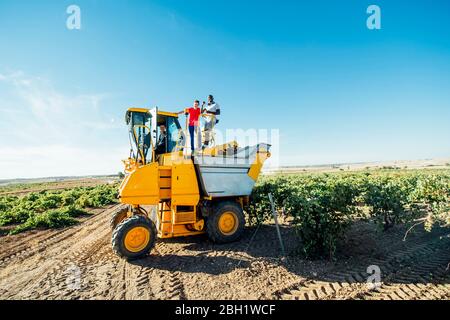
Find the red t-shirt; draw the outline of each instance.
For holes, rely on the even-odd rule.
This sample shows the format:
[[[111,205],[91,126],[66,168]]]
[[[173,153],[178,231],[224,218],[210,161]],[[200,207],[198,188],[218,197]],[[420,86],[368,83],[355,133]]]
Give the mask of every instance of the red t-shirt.
[[[189,126],[198,126],[199,124],[199,117],[202,109],[198,108],[190,107],[192,108],[187,108],[186,111],[187,112],[189,113]]]

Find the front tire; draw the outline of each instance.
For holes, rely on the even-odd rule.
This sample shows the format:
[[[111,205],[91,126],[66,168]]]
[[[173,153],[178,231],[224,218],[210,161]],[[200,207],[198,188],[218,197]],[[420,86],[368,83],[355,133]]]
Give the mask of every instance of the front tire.
[[[208,235],[211,240],[217,243],[226,243],[238,240],[242,235],[245,225],[245,219],[243,211],[241,207],[237,202],[229,201],[225,201],[217,204],[214,209],[212,214],[207,218],[206,225],[206,230]]]
[[[110,226],[111,230],[114,230],[118,224],[127,218],[129,209],[127,208],[129,207],[120,207],[114,211],[111,216],[110,222]]]
[[[153,221],[142,215],[136,215],[122,221],[114,230],[112,236],[112,249],[120,257],[131,260],[141,257],[149,253],[153,247],[154,247],[157,235],[156,228]]]

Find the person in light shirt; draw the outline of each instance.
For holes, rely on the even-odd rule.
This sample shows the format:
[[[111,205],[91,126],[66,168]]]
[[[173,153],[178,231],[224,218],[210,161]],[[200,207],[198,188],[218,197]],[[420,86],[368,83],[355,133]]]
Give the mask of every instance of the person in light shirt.
[[[219,104],[214,101],[213,95],[208,95],[208,102],[206,106],[204,101],[202,107],[202,112],[205,116],[205,122],[204,126],[205,140],[202,148],[207,148],[211,139],[213,130],[215,125],[219,122],[218,115],[220,115],[220,108]]]

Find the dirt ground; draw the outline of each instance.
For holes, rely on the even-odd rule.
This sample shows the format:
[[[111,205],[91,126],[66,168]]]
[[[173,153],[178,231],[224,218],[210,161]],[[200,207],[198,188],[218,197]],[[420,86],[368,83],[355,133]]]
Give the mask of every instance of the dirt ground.
[[[257,228],[247,228],[242,239],[234,243],[223,245],[212,244],[205,236],[174,239],[159,241],[149,256],[139,260],[128,262],[115,256],[111,250],[109,222],[110,214],[117,206],[111,206],[105,209],[101,209],[78,225],[60,230],[32,231],[12,236],[0,236],[0,299],[450,299],[450,239],[448,230],[437,229],[430,233],[425,233],[420,226],[402,243],[405,228],[395,228],[387,232],[377,231],[370,223],[357,223],[342,242],[337,252],[336,261],[309,261],[294,255],[283,259],[274,225],[264,225]],[[381,287],[374,290],[367,287],[367,267],[375,264],[381,269]],[[294,252],[298,244],[294,231],[287,225],[283,225],[281,232],[288,252]]]

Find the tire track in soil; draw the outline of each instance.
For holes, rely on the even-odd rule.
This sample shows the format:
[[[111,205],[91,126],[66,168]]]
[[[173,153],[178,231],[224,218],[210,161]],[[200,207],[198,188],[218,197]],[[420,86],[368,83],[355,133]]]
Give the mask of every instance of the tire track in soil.
[[[191,272],[197,272],[196,268],[189,267],[188,263],[194,263],[202,266],[201,268],[218,275],[223,280],[217,280],[224,283],[225,287],[229,287],[229,292],[223,291],[222,299],[231,299],[236,298],[236,292],[241,294],[245,292],[255,300],[258,295],[252,292],[251,285],[245,281],[236,280],[235,270],[248,267],[252,270],[256,268],[256,272],[261,271],[258,264],[262,264],[266,267],[263,271],[272,266],[273,262],[268,260],[278,260],[278,258],[272,258],[263,257],[264,253],[271,252],[280,245],[278,239],[263,239],[261,242],[256,239],[248,247],[248,243],[253,233],[251,232],[244,235],[243,240],[227,244],[213,244],[208,240],[200,241],[190,245],[188,250],[184,249],[179,252],[177,257],[173,257],[170,265],[175,265],[178,270],[182,270],[185,272],[171,272],[168,276],[169,280],[164,282],[163,291],[166,293],[160,296],[161,299],[185,299],[191,297],[198,297],[197,293],[191,292],[190,294],[184,287],[186,282],[191,284],[185,287],[192,291],[192,288],[199,287],[199,283],[206,281],[204,276],[196,281],[192,281],[190,276]],[[260,252],[260,256],[252,256],[256,251]],[[178,255],[181,253],[186,253],[186,255]],[[239,263],[244,261],[244,265]],[[195,258],[195,262],[191,261]]]
[[[121,295],[122,298],[127,300],[146,299],[150,299],[151,293],[148,287],[148,274],[150,271],[150,269],[140,266],[131,264],[123,260],[124,264],[123,271],[123,285],[120,287],[124,290]]]
[[[163,240],[156,243],[155,247],[149,255],[143,258],[129,262],[118,258],[114,255],[113,259],[118,259],[117,269],[120,270],[116,275],[111,277],[113,279],[111,282],[112,286],[110,291],[114,293],[110,298],[115,299],[178,299],[184,299],[185,297],[181,272],[174,270],[179,270],[182,266],[184,262],[183,253],[189,253],[181,244]],[[163,266],[168,266],[175,271],[170,271],[157,269],[153,266]]]
[[[83,275],[86,271],[86,265],[90,264],[95,259],[96,253],[100,247],[106,234],[102,233],[99,238],[84,244],[80,245],[78,249],[69,251],[67,255],[63,255],[55,260],[52,266],[35,282],[28,286],[26,292],[32,297],[47,298],[51,299],[58,298],[79,298],[79,295],[89,288],[89,284],[84,279]],[[67,282],[70,277],[75,277],[78,273],[80,276],[80,288],[73,290],[69,288]],[[71,274],[70,269],[72,266],[76,271]],[[77,286],[76,282],[72,285]]]
[[[404,281],[404,284],[396,284],[392,287],[401,291],[405,283],[426,283],[430,281],[446,281],[441,278],[431,278],[425,279],[427,272],[441,270],[438,274],[442,274],[446,267],[450,258],[450,252],[447,250],[450,245],[450,239],[441,239],[426,233],[425,238],[430,239],[425,243],[423,238],[416,239],[409,247],[398,250],[387,255],[386,259],[371,259],[370,264],[375,264],[381,267],[383,280],[400,281]],[[366,279],[368,275],[364,272],[350,272],[341,270],[324,277],[323,281],[319,280],[307,279],[291,284],[280,290],[275,291],[272,295],[273,298],[280,299],[312,300],[321,299],[363,299],[366,295],[370,297],[371,291],[366,284]],[[418,271],[414,273],[414,277],[408,274],[409,270],[414,268]],[[415,266],[415,262],[421,258],[425,263]],[[448,285],[444,286],[444,293],[448,294]],[[436,284],[428,284],[428,286],[434,287]],[[446,273],[448,283],[448,274],[445,270],[444,277]],[[404,273],[407,277],[401,277]],[[400,243],[397,247],[401,247]],[[435,251],[438,251],[438,256]]]
[[[173,247],[163,241],[157,243],[155,247],[149,255],[141,259],[129,262],[123,259],[119,259],[115,255],[114,258],[119,260],[117,268],[120,270],[117,276],[113,276],[111,292],[114,292],[113,299],[125,300],[144,299],[168,299],[172,297],[176,298],[176,288],[182,288],[183,284],[180,278],[180,274],[174,275],[174,273],[161,270],[156,270],[151,266],[161,264],[157,261],[163,259],[166,255],[170,258],[164,260],[164,264],[169,265],[174,268],[180,267],[180,260],[176,255],[186,250],[181,246]]]
[[[180,272],[176,271],[178,272],[171,272],[168,278],[167,284],[166,299],[173,300],[182,300],[186,298],[185,296],[183,283],[180,278],[181,276]]]
[[[74,257],[70,257],[62,263],[66,265],[71,263],[71,259],[74,259],[76,265],[80,268],[82,281],[80,289],[76,290],[69,290],[66,286],[66,291],[68,291],[67,298],[101,298],[105,296],[105,292],[109,286],[106,285],[110,279],[107,274],[110,274],[110,270],[114,270],[115,260],[110,261],[103,259],[108,253],[108,244],[110,240],[109,232],[105,230],[100,234],[99,238],[87,244],[86,246],[78,256]],[[67,277],[62,274],[58,274],[60,281],[66,281]]]
[[[29,251],[20,258],[20,268],[16,268],[16,264],[9,259],[0,274],[0,282],[4,291],[1,297],[12,298],[54,298],[59,296],[56,292],[64,287],[67,277],[64,273],[68,266],[73,264],[81,270],[95,258],[108,237],[109,231],[105,226],[111,212],[115,207],[104,210],[104,211],[89,219],[88,223],[83,223],[80,225],[63,231],[55,236],[50,238],[52,240]],[[67,296],[67,291],[63,293]],[[66,240],[71,237],[70,241]]]
[[[141,266],[140,265],[136,278],[136,286],[137,290],[136,299],[146,300],[153,299],[154,299],[154,294],[152,289],[152,285],[150,281],[150,277],[153,270],[152,268],[148,268]]]
[[[154,250],[157,256],[147,257],[151,260],[150,264],[158,266],[163,264],[170,267],[169,270],[152,270],[149,279],[150,288],[153,294],[152,298],[159,300],[179,300],[186,299],[183,280],[184,274],[180,271],[186,263],[186,259],[191,255],[192,257],[192,252],[186,249],[184,244],[176,244],[175,249],[171,242],[159,242]],[[194,253],[194,256],[200,256],[200,253]]]
[[[286,270],[277,257],[279,244],[272,229],[256,237],[248,248],[248,242],[253,232],[247,232],[241,241],[225,245],[217,245],[201,238],[185,240],[159,240],[148,257],[132,262],[128,262],[117,257],[111,252],[109,221],[110,215],[117,205],[101,212],[78,225],[52,234],[36,235],[33,239],[48,239],[45,244],[31,246],[24,250],[22,244],[10,246],[12,258],[6,259],[0,270],[0,298],[39,299],[172,299],[202,298],[209,293],[197,293],[202,288],[211,288],[211,281],[221,283],[228,289],[213,297],[240,298],[252,293],[257,297],[262,296],[273,299],[288,298],[332,299],[343,298],[366,299],[374,298],[380,299],[405,295],[419,298],[448,297],[448,275],[444,272],[447,265],[445,250],[436,245],[436,233],[418,236],[410,244],[396,243],[391,246],[392,251],[386,256],[370,259],[371,264],[377,264],[392,277],[390,282],[385,281],[379,292],[367,292],[364,281],[367,274],[358,272],[350,273],[345,269],[334,268],[333,273],[324,281],[305,279]],[[411,266],[419,276],[432,270],[435,275],[431,280],[439,284],[412,283],[408,274],[402,274],[402,264]],[[68,289],[66,268],[72,264],[80,268],[81,281],[79,290]],[[284,280],[275,280],[273,294],[255,283],[267,276],[277,276],[281,270]],[[383,237],[387,239],[398,237],[401,229]],[[244,259],[247,266],[228,265]],[[425,262],[415,267],[414,261],[425,257]],[[247,271],[253,274],[250,278],[241,278]],[[402,285],[402,281],[411,284],[411,288]],[[436,259],[428,259],[429,255],[435,255]],[[355,265],[354,270],[364,265]],[[1,252],[9,252],[0,248]],[[289,241],[287,235],[284,240]]]
[[[191,261],[193,251],[184,248],[193,243],[163,242],[158,242],[154,250],[155,255],[148,257],[152,262],[147,265],[154,265],[159,256],[166,259],[160,262],[170,266],[170,270],[156,270],[150,266],[136,266],[118,258],[110,253],[110,234],[108,221],[111,212],[118,207],[114,206],[86,220],[79,225],[70,228],[37,235],[32,237],[40,242],[35,245],[22,241],[23,245],[10,246],[5,252],[10,254],[3,262],[7,270],[13,268],[20,262],[26,262],[18,270],[14,270],[14,275],[4,269],[0,273],[0,280],[2,284],[0,293],[2,298],[63,299],[97,298],[122,299],[186,299],[184,287],[182,267]],[[198,243],[198,247],[205,248],[211,246],[208,252],[196,251],[193,255],[199,258],[198,262],[217,257],[235,255],[227,250],[215,250],[210,243]],[[80,269],[82,281],[78,290],[72,290],[67,287],[67,274],[66,270],[72,263]],[[109,264],[102,269],[102,263]],[[154,279],[163,280],[158,282]]]
[[[375,290],[370,290],[356,294],[356,298],[361,299],[374,299],[391,300],[418,299],[422,298],[433,299],[442,299],[450,296],[450,287],[448,284],[450,281],[450,274],[446,268],[447,265],[450,260],[450,254],[449,249],[450,241],[448,241],[445,246],[440,246],[437,248],[430,248],[424,255],[431,257],[418,265],[414,260],[407,268],[403,268],[398,271],[394,270],[390,270],[391,273],[384,280],[381,286]]]
[[[339,290],[359,281],[364,281],[368,274],[363,273],[349,273],[347,269],[345,270],[337,270],[330,275],[328,281],[319,281],[311,279],[303,279],[297,282],[290,283],[286,286],[274,291],[273,296],[279,299],[284,295],[289,296],[290,290],[295,290],[302,287],[307,287],[306,291],[303,295],[305,299],[313,299],[322,298],[332,294]],[[384,238],[390,242],[394,242],[394,245],[391,245],[390,250],[385,259],[388,261],[394,261],[399,258],[420,248],[428,245],[427,241],[434,241],[436,238],[436,234],[426,233],[412,241],[406,248],[404,243],[397,241],[391,241],[400,236],[403,238],[404,231],[400,229],[392,230],[389,234],[383,234]],[[370,258],[371,264],[382,264],[386,261]],[[439,234],[445,234],[445,232],[441,232]],[[311,288],[308,293],[307,288]],[[368,266],[367,262],[364,267]],[[359,268],[357,266],[352,269]],[[327,287],[331,284],[331,288]]]
[[[19,243],[14,243],[10,246],[6,245],[2,246],[0,256],[0,268],[15,261],[25,259],[30,257],[45,250],[47,250],[52,246],[58,245],[62,242],[75,234],[85,227],[86,224],[99,222],[97,221],[104,219],[104,214],[107,210],[108,213],[121,205],[117,205],[115,206],[109,206],[104,209],[94,209],[89,211],[92,215],[84,220],[81,224],[59,230],[52,230],[44,231],[44,235],[38,232],[30,237],[26,236],[19,240]]]
[[[195,264],[201,265],[203,269],[208,270],[209,274],[214,269],[213,274],[217,274],[225,286],[229,288],[228,292],[224,290],[224,292],[216,298],[227,299],[235,299],[244,293],[248,297],[255,299],[259,297],[266,297],[266,295],[261,293],[257,294],[251,289],[254,284],[252,280],[248,281],[242,279],[241,276],[248,277],[248,273],[255,272],[256,277],[262,272],[266,272],[270,269],[278,267],[281,256],[279,240],[275,233],[273,228],[270,228],[270,233],[260,231],[250,244],[249,242],[253,237],[255,229],[248,229],[243,238],[239,241],[226,244],[215,244],[205,239],[199,239],[194,244],[190,243],[189,250],[181,250],[186,253],[187,263],[183,264],[183,256],[177,257],[180,270],[186,271],[180,274],[179,281],[191,284],[186,286],[189,290],[179,292],[176,297],[194,297],[198,300],[198,294],[194,292],[188,293],[195,287],[203,287],[198,284],[205,280],[203,275],[196,281],[192,281],[189,271],[184,268],[195,257]],[[296,241],[289,242],[292,237],[283,233],[283,238],[287,251],[292,250]],[[248,270],[242,274],[242,268]],[[211,299],[211,294],[206,296]]]
[[[147,258],[153,260],[148,265],[161,265],[170,266],[169,270],[152,270],[149,281],[150,287],[153,293],[152,298],[155,299],[179,300],[188,298],[185,289],[185,280],[190,280],[190,273],[179,271],[189,268],[189,264],[193,263],[192,260],[195,259],[195,264],[206,266],[212,263],[218,258],[235,258],[239,256],[239,252],[235,252],[240,247],[245,246],[242,241],[228,244],[222,247],[227,249],[223,251],[220,245],[213,244],[208,240],[198,241],[194,243],[174,243],[170,241],[166,241],[158,242],[154,250],[157,255]],[[186,246],[190,247],[187,250]]]
[[[384,265],[384,269],[381,286],[377,289],[371,289],[367,287],[366,283],[358,281],[347,288],[347,292],[342,292],[346,299],[368,299],[379,290],[386,291],[389,287],[389,282],[395,286],[389,290],[397,288],[402,291],[406,284],[413,284],[422,283],[432,287],[436,285],[439,279],[427,276],[428,272],[435,272],[439,270],[443,262],[446,263],[450,257],[446,249],[431,246],[420,250],[403,261],[392,264],[388,263]],[[419,266],[416,263],[416,259],[422,261]],[[399,299],[402,295],[395,297],[395,299]]]
[[[179,254],[185,250],[184,248],[178,248],[177,253],[171,252],[168,256],[161,255],[148,257],[148,259],[152,259],[152,265],[163,265],[170,266],[169,270],[164,270],[148,269],[149,278],[148,276],[149,291],[150,289],[153,299],[162,300],[179,300],[186,299],[183,278],[187,275],[180,272],[185,264],[187,256]]]

